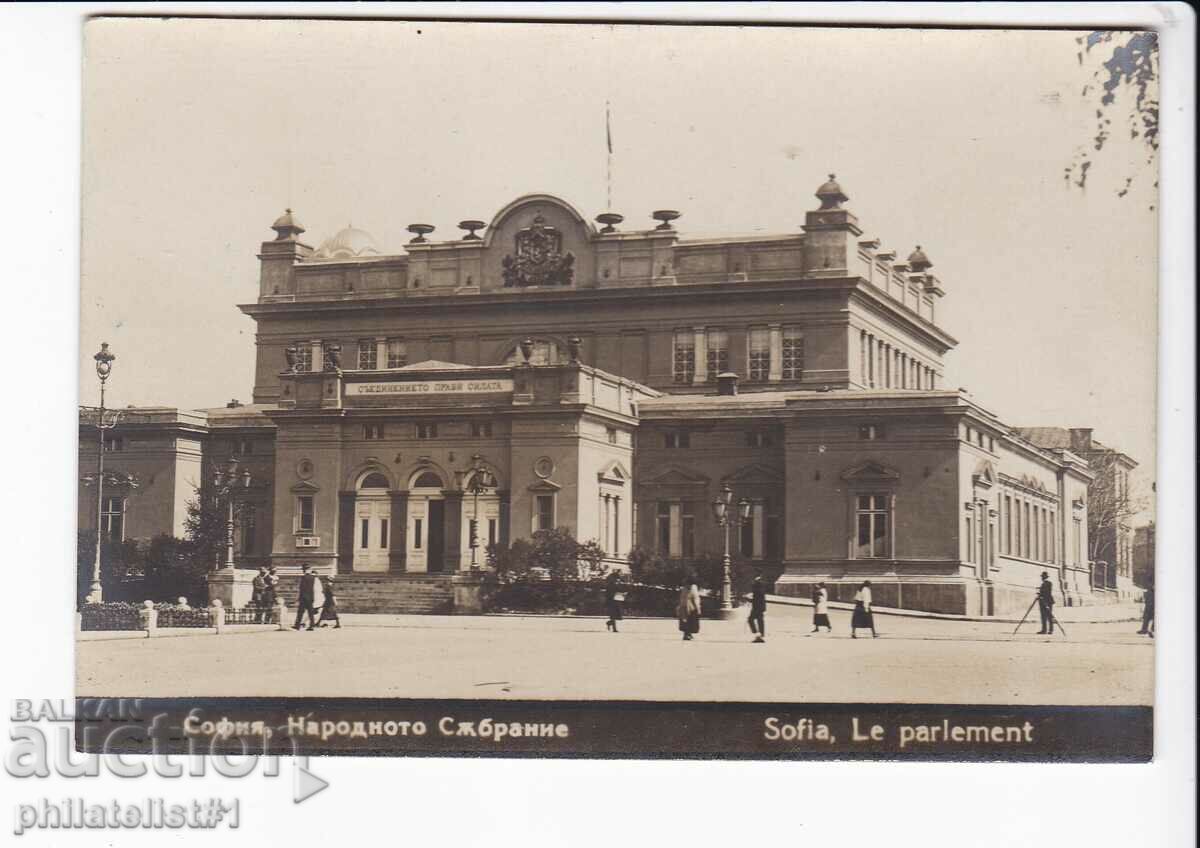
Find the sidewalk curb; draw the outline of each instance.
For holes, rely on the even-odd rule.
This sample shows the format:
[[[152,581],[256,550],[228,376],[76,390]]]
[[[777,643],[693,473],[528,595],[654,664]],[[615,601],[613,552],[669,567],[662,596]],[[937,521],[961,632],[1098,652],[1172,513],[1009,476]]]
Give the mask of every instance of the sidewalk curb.
[[[909,618],[1008,624],[1019,624],[1021,618],[983,617],[939,613],[883,607],[872,605],[872,612],[879,615]],[[776,595],[767,595],[767,603],[782,606],[813,607],[812,600]],[[1067,623],[1081,624],[1140,622],[1140,617],[1129,617],[1094,620],[1079,620]],[[854,604],[843,602],[827,601],[828,608],[849,612],[854,609]]]

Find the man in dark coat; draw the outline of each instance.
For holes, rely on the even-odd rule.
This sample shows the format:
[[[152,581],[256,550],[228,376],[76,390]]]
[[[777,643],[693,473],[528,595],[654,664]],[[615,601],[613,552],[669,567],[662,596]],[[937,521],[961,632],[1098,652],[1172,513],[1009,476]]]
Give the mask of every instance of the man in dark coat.
[[[1142,635],[1154,636],[1155,601],[1154,600],[1154,586],[1152,582],[1144,591],[1144,597],[1143,601],[1144,605],[1143,618],[1141,627],[1137,632]]]
[[[255,611],[254,614],[256,619],[259,623],[263,623],[263,601],[266,588],[266,578],[267,570],[265,566],[260,566],[252,581],[252,597],[250,605]]]
[[[316,613],[314,605],[316,577],[313,573],[310,565],[304,564],[302,568],[302,575],[300,579],[297,607],[297,613],[293,629],[301,630],[303,617],[307,611],[309,621],[308,631],[316,630]]]
[[[765,643],[765,620],[766,600],[765,585],[763,581],[761,572],[757,572],[753,580],[749,624],[751,631],[756,634],[753,643]]]
[[[1038,590],[1037,600],[1041,618],[1041,629],[1038,634],[1054,634],[1054,624],[1053,607],[1055,603],[1052,584],[1046,571],[1041,573],[1042,581]]]

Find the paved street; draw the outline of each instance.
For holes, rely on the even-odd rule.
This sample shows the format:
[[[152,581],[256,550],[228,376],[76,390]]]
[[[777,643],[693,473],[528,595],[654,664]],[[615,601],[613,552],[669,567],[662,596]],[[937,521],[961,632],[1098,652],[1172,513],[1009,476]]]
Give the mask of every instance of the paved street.
[[[1153,640],[1136,635],[1136,622],[1068,623],[1069,636],[1042,637],[1027,623],[1015,638],[1012,624],[877,616],[880,638],[849,639],[849,613],[833,611],[834,634],[808,635],[808,609],[771,609],[767,644],[751,644],[745,621],[705,621],[696,642],[684,643],[671,620],[627,620],[614,636],[600,619],[518,617],[344,616],[345,627],[314,632],[264,631],[149,639],[94,639],[77,643],[78,696],[359,696],[368,697],[981,703],[1112,705],[1151,704],[1153,692]]]

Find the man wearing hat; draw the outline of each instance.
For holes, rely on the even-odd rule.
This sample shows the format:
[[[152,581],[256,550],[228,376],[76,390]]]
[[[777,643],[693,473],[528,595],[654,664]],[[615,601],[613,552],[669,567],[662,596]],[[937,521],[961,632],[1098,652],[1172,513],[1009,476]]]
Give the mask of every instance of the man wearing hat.
[[[1042,572],[1041,576],[1042,580],[1038,590],[1037,600],[1041,617],[1042,628],[1038,634],[1054,634],[1054,624],[1053,607],[1054,603],[1053,586],[1049,578],[1048,572]]]

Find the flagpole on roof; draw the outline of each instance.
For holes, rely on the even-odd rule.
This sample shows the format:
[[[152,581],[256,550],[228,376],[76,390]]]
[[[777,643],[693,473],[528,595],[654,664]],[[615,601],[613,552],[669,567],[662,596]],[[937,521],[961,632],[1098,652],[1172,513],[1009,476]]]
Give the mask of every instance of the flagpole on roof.
[[[609,101],[606,100],[606,136],[607,158],[606,189],[606,211],[612,211],[612,171],[613,155],[611,124],[611,109]]]

